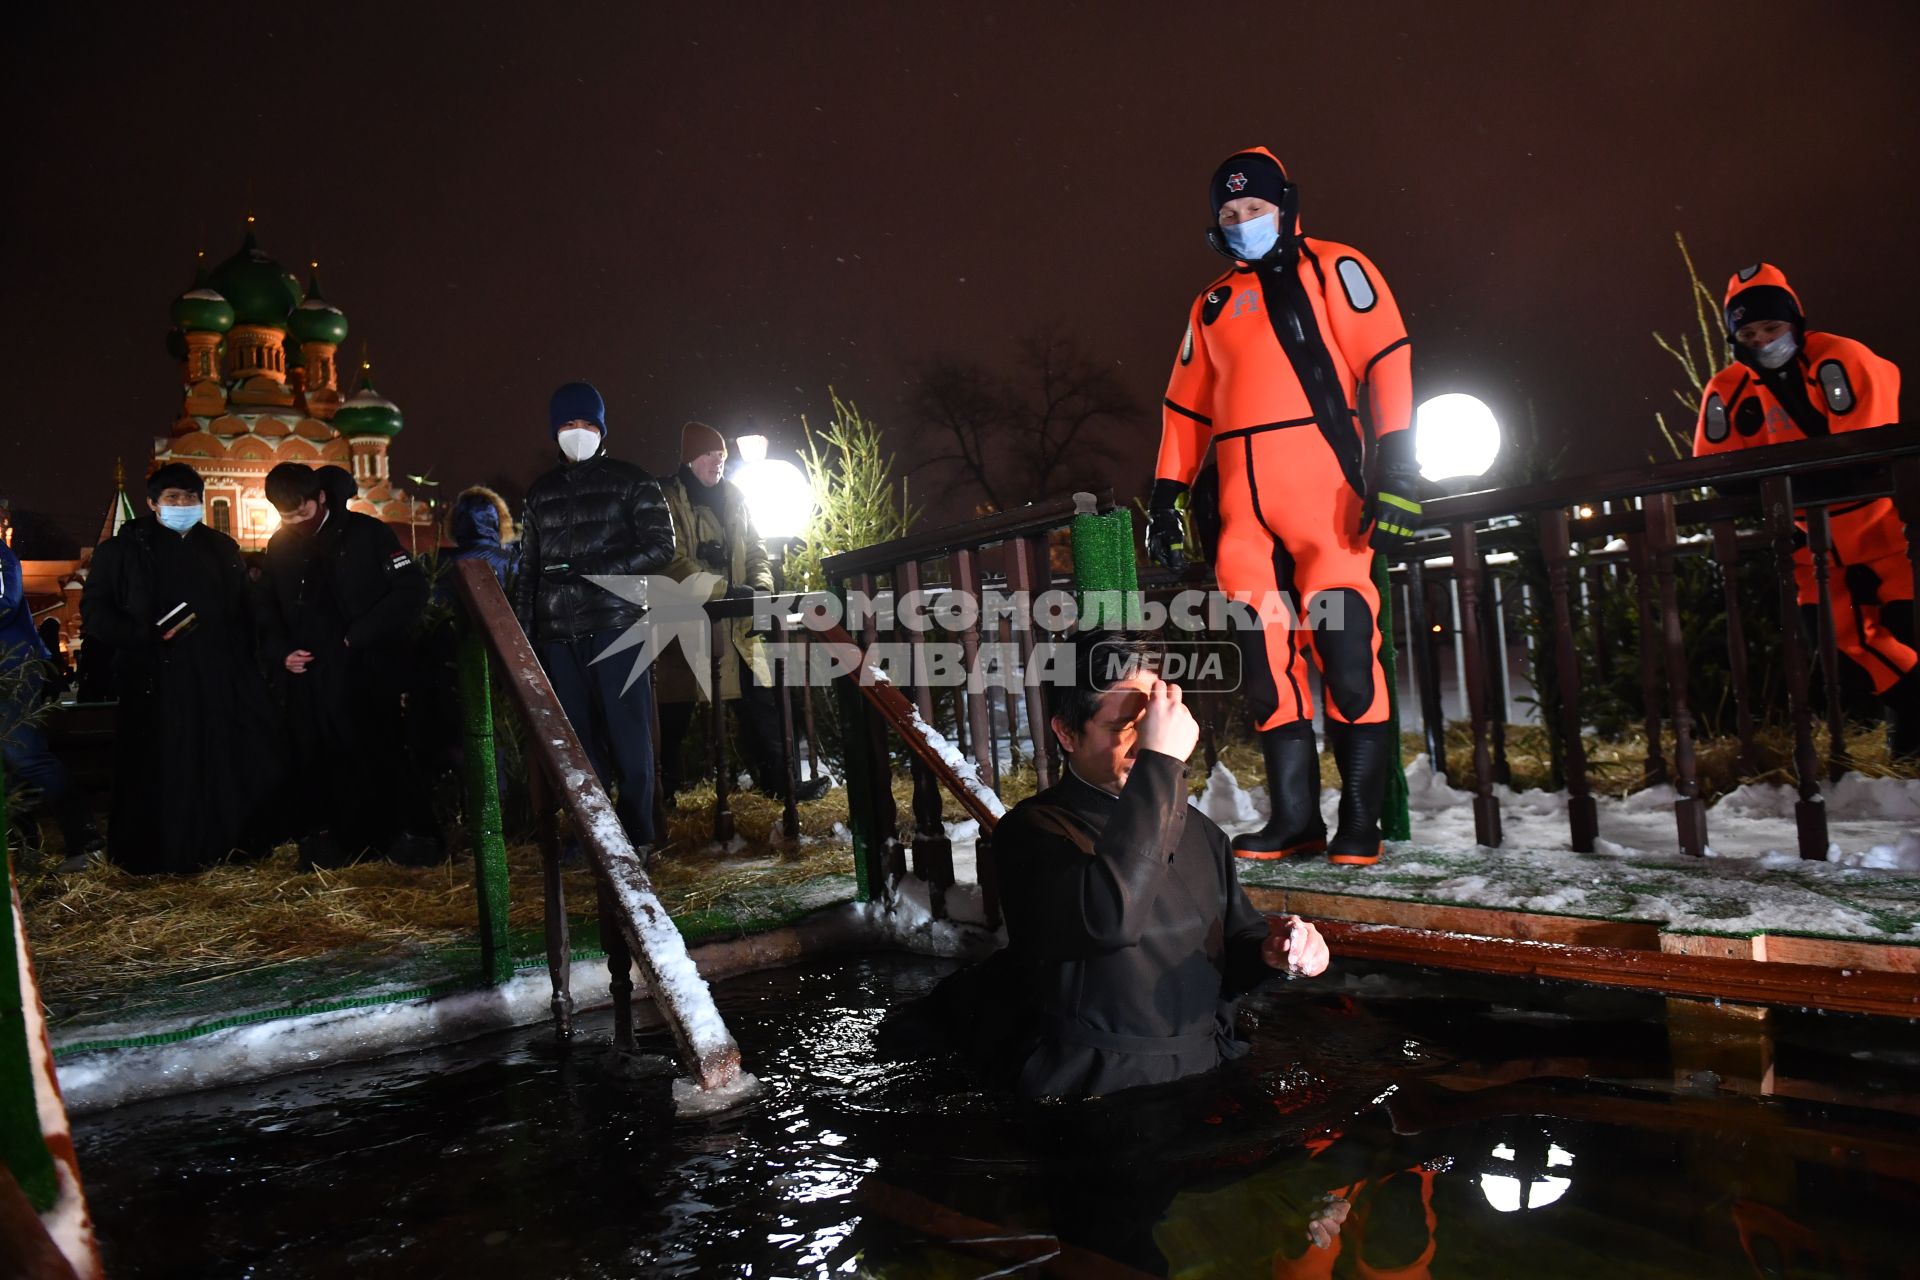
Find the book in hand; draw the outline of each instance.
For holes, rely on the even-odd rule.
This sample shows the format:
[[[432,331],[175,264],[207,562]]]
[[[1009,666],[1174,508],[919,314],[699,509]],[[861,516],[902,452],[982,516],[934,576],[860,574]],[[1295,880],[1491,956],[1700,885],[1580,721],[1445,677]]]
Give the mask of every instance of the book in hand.
[[[169,641],[191,630],[197,622],[197,614],[186,601],[182,601],[169,610],[155,625],[163,641]]]

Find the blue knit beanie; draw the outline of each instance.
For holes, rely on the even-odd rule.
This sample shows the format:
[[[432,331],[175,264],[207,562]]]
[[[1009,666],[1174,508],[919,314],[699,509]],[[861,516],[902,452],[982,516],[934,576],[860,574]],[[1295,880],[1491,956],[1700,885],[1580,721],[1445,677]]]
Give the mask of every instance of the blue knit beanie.
[[[605,408],[601,395],[591,384],[583,381],[565,383],[553,393],[550,402],[550,431],[557,438],[558,431],[568,422],[582,420],[594,424],[606,435]]]

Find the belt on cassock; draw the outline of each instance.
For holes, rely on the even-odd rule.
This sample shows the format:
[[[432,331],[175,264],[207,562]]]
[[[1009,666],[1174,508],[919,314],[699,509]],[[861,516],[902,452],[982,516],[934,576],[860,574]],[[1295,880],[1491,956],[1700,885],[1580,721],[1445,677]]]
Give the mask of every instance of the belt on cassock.
[[[1122,1053],[1151,1056],[1173,1056],[1217,1050],[1217,1034],[1214,1030],[1172,1037],[1136,1036],[1094,1028],[1076,1020],[1057,1017],[1046,1020],[1047,1033],[1056,1039],[1081,1046]]]

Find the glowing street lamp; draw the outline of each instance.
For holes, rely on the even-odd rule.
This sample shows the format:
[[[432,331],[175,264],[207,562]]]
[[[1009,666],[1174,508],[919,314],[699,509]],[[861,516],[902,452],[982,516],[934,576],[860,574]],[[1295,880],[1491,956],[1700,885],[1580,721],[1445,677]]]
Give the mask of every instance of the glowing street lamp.
[[[803,533],[814,509],[812,488],[800,468],[785,460],[767,458],[767,437],[760,435],[747,435],[737,438],[741,464],[731,478],[744,495],[756,531],[765,539],[792,539]]]
[[[1416,456],[1423,477],[1432,482],[1483,476],[1497,458],[1502,444],[1500,428],[1491,410],[1477,398],[1463,393],[1450,393],[1431,398],[1417,408],[1414,421]]]

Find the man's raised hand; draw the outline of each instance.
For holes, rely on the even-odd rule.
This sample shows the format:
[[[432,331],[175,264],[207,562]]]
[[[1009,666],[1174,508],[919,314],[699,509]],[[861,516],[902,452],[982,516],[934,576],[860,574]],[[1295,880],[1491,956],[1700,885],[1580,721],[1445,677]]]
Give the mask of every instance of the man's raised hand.
[[[1171,756],[1182,761],[1187,760],[1196,746],[1199,735],[1198,724],[1184,704],[1182,692],[1179,686],[1156,679],[1147,693],[1147,705],[1138,722],[1137,745],[1140,750],[1150,750]]]

